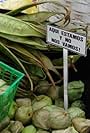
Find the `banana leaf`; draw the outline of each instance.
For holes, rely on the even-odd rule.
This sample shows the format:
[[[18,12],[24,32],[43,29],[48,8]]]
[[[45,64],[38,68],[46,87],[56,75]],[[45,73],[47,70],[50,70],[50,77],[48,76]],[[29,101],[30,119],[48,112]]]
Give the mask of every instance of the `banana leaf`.
[[[5,45],[10,49],[14,50],[14,54],[17,56],[18,54],[19,57],[23,57],[23,59],[27,61],[40,67],[43,68],[50,80],[54,87],[55,85],[54,81],[49,71],[50,70],[51,70],[59,76],[60,74],[59,73],[54,67],[52,63],[49,58],[45,56],[45,55],[38,51],[32,50],[32,49],[28,51],[26,48],[25,46],[25,48],[21,46],[20,45],[15,43],[11,44],[9,43],[8,45],[7,41]]]
[[[31,22],[36,22],[41,23],[48,20],[50,17],[55,15],[57,13],[54,12],[46,11],[43,11],[39,12],[31,14],[26,14],[16,17],[24,21]]]
[[[33,54],[31,50],[31,53],[35,56],[41,61],[43,65],[47,67],[47,68],[55,73],[59,76],[60,75],[58,71],[57,71],[49,58],[39,51],[36,51],[34,50]]]
[[[29,50],[25,49],[26,47],[21,46],[17,43],[13,43],[9,42],[9,44],[6,40],[6,43],[4,39],[4,44],[9,48],[15,50],[21,54],[23,58],[25,55],[25,57],[30,58],[30,62],[34,64],[36,63],[36,66],[38,63],[38,66],[43,66],[44,65],[50,70],[51,70],[58,75],[59,75],[59,72],[56,70],[51,61],[49,58],[39,51],[34,50],[30,49]]]
[[[17,18],[4,14],[0,13],[0,32],[3,33],[12,35],[23,36],[32,36],[39,37],[43,38],[45,36],[44,32],[40,30],[40,27],[39,29],[34,27],[35,26],[31,25],[27,22],[21,20]]]
[[[44,69],[44,70],[49,78],[53,86],[55,87],[55,83],[49,71],[50,70],[54,72],[54,73],[58,75],[59,79],[61,77],[60,73],[56,70],[51,61],[49,58],[39,51],[37,52],[38,51],[33,51],[34,56],[36,56],[41,62]]]
[[[30,80],[31,86],[32,91],[33,89],[33,83],[28,73],[23,65],[16,56],[16,55],[11,52],[5,45],[5,43],[4,45],[1,41],[0,44],[0,49],[1,53],[3,50],[3,54],[4,52],[6,56],[7,55],[9,58],[10,59],[18,65],[20,66],[18,67],[22,67],[21,68],[28,78],[29,82]]]
[[[48,48],[45,42],[39,38],[35,37],[37,38],[29,37],[24,37],[13,35],[6,34],[4,33],[0,33],[0,37],[4,38],[13,42],[22,43],[20,44],[25,44],[32,47],[36,47],[37,49],[48,50]]]

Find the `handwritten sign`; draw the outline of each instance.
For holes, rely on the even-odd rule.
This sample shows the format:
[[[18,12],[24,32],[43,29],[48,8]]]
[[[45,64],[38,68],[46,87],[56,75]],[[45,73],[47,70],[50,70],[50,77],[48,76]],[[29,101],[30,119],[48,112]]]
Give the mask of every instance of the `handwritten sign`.
[[[77,34],[67,31],[60,29],[56,27],[54,27],[50,25],[48,25],[47,28],[47,42],[54,45],[65,48],[76,53],[86,56],[86,37],[84,36],[80,36],[82,35]]]

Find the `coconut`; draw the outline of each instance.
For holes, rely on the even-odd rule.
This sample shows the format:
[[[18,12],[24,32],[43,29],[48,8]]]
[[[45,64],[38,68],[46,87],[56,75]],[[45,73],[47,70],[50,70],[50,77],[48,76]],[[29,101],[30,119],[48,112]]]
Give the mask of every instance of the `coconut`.
[[[74,118],[72,121],[73,125],[78,132],[83,133],[90,133],[90,120],[88,119],[82,118],[76,117],[78,118]]]
[[[37,90],[35,91],[39,94],[46,94],[46,93],[49,88],[49,86],[50,86],[48,81],[46,80],[41,80],[43,81],[39,81],[39,82],[35,89]]]
[[[82,110],[85,109],[85,105],[84,105],[83,101],[79,100],[74,101],[71,105],[71,107],[78,107],[82,109]]]
[[[26,107],[28,106],[22,106],[18,108],[15,115],[15,120],[19,121],[23,123],[25,125],[29,123],[30,123],[31,118],[33,113],[32,111],[32,107],[30,106]]]
[[[50,128],[55,129],[64,129],[70,126],[71,124],[71,120],[69,114],[68,115],[67,110],[66,112],[63,108],[55,106],[56,105],[51,105],[53,106],[48,106],[43,109],[46,109],[50,112],[49,119],[48,123],[49,121],[48,125],[49,123],[50,125],[49,124]]]
[[[36,128],[32,125],[28,125],[30,126],[26,126],[23,130],[22,133],[36,133]]]
[[[71,103],[75,101],[80,99],[81,98],[84,91],[84,83],[80,80],[78,81],[73,81],[68,83],[68,94],[69,102]],[[59,93],[60,97],[63,97],[63,89],[64,91],[63,86],[60,87],[60,92]]]
[[[48,110],[42,109],[35,111],[32,118],[32,123],[37,127],[43,129],[47,129],[45,130],[49,129],[48,124],[49,117],[49,113]]]
[[[64,108],[64,102],[62,98],[58,98],[56,99],[55,100],[55,105],[59,107]]]
[[[85,118],[85,112],[81,109],[77,107],[71,107],[67,110],[71,118],[72,119],[76,117],[80,117]]]
[[[47,92],[47,95],[53,99],[54,100],[57,98],[59,98],[59,94],[60,86],[55,86],[57,87],[50,86]]]
[[[20,121],[16,121],[10,125],[9,130],[13,133],[21,133],[21,131],[22,131],[24,127],[22,123]]]
[[[58,107],[54,105],[50,105],[52,106],[47,106],[39,110],[38,110],[33,114],[32,121],[35,126],[42,129],[50,129],[48,128],[57,129],[64,129],[71,125],[71,120],[68,113],[62,108]]]
[[[52,105],[52,101],[50,97],[43,95],[39,95],[41,96],[37,96],[37,98],[35,98],[32,102],[32,107],[33,111],[35,111],[41,109],[43,107],[47,106],[48,105]]]

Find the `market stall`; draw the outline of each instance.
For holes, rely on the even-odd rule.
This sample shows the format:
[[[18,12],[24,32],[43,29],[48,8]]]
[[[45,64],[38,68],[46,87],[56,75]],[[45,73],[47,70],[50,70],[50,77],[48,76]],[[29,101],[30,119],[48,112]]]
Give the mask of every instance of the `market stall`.
[[[0,61],[5,67],[0,66],[0,78],[1,82],[0,87],[0,98],[4,97],[3,98],[0,109],[0,132],[3,133],[89,133],[90,131],[89,94],[89,84],[90,79],[89,64],[90,57],[89,50],[90,45],[89,24],[88,18],[89,14],[88,7],[90,3],[84,1],[81,3],[80,1],[72,2],[68,0],[59,2],[57,1],[28,1],[25,3],[18,1],[18,4],[12,2],[8,5],[7,1],[1,2],[0,19]],[[62,39],[69,43],[65,44],[62,48],[61,43],[64,42]],[[11,96],[11,101],[5,100],[5,96],[9,100]],[[77,10],[81,6],[81,12]],[[14,3],[14,8],[10,5]],[[50,40],[50,36],[52,38],[53,35],[53,39]],[[82,10],[83,7],[86,10]],[[59,40],[57,39],[59,34]],[[74,8],[78,6],[78,8]],[[83,45],[84,47],[80,46]],[[80,49],[77,48],[80,47]]]

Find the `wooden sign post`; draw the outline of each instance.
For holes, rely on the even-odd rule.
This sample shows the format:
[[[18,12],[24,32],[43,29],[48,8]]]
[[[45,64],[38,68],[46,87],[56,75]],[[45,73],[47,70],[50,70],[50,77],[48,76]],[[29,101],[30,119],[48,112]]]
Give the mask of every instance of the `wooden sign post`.
[[[50,25],[47,25],[47,43],[51,45],[56,45],[54,46],[62,47],[63,49],[63,68],[64,84],[64,108],[67,109],[68,107],[68,50],[69,50],[76,53],[81,55],[86,56],[86,37],[84,36],[80,36],[82,35],[77,34],[67,31],[61,29]]]

